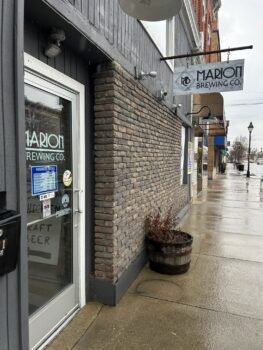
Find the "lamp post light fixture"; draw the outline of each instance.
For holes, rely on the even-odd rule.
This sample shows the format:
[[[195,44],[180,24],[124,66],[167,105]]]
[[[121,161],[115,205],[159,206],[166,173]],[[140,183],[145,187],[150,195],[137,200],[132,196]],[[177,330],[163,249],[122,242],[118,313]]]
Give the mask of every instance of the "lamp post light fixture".
[[[247,175],[246,175],[248,179],[250,176],[250,160],[251,144],[251,134],[254,128],[253,124],[252,123],[251,121],[248,127],[249,135],[249,143],[248,158],[248,162]]]

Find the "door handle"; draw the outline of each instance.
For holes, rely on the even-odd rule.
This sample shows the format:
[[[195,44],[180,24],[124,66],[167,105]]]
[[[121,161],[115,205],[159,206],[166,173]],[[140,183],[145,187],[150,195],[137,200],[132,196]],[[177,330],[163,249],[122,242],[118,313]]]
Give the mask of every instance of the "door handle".
[[[74,213],[83,213],[83,212],[80,208],[80,193],[84,192],[83,191],[82,189],[74,189],[73,191],[78,194],[77,203],[77,207],[74,211]]]

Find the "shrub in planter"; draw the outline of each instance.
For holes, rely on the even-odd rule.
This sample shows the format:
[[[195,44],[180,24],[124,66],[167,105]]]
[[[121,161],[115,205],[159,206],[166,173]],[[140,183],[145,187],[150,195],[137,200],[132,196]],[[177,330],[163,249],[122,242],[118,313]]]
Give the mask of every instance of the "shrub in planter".
[[[188,271],[190,266],[193,237],[188,233],[184,232],[179,228],[175,229],[176,225],[176,217],[172,212],[172,208],[163,216],[159,210],[146,216],[145,222],[146,240],[146,246],[149,260],[150,268],[155,271],[166,274],[179,274]]]

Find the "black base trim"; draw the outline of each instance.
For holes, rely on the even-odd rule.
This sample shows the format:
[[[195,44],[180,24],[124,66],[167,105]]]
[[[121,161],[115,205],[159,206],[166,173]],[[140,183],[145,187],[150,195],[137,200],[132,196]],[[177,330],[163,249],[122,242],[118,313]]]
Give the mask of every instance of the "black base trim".
[[[107,281],[96,278],[92,278],[90,282],[91,286],[91,295],[92,299],[107,305],[115,306],[120,300],[126,292],[134,280],[135,280],[139,273],[145,265],[147,261],[146,253],[144,250],[129,267],[115,284],[113,284]]]
[[[150,269],[151,269],[156,272],[163,274],[173,275],[180,274],[184,273],[188,271],[190,266],[190,262],[186,264],[182,265],[178,265],[174,266],[160,263],[155,263],[157,262],[150,261]]]
[[[184,207],[177,213],[176,218],[179,225],[180,222],[184,217],[187,213],[191,206],[191,204],[189,203],[184,206],[186,207]]]

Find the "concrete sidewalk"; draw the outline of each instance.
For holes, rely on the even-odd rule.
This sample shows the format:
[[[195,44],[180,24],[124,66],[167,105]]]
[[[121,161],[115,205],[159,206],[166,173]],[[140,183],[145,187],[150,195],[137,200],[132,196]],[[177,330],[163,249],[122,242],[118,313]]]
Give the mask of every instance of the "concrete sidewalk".
[[[190,271],[184,275],[166,276],[152,272],[146,266],[117,307],[103,306],[97,303],[90,303],[83,309],[79,313],[69,325],[47,349],[52,350],[57,349],[92,350],[161,349],[240,350],[263,350],[263,195],[259,191],[259,180],[251,178],[248,183],[244,176],[238,176],[236,172],[230,170],[227,175],[221,176],[210,184],[208,191],[201,195],[191,208],[181,225],[182,229],[194,235],[194,249]]]

